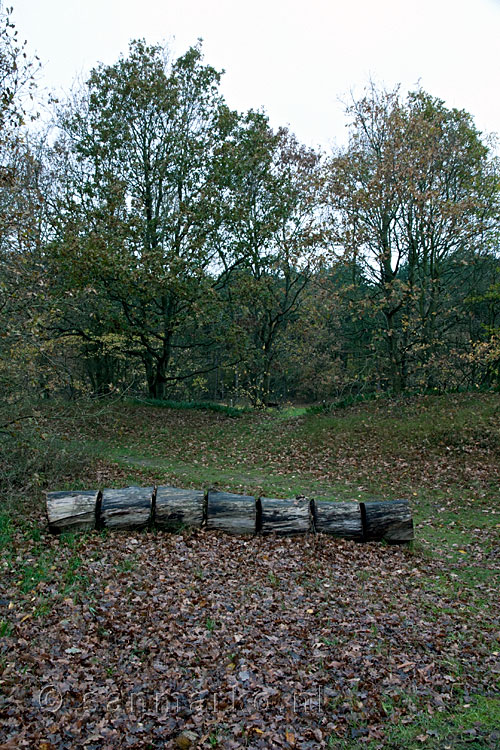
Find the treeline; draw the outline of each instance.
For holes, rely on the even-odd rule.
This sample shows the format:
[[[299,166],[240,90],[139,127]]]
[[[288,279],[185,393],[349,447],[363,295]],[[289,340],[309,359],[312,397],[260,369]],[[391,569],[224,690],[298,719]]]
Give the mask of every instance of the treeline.
[[[156,398],[244,399],[254,404],[290,399],[329,400],[350,393],[499,385],[500,352],[499,169],[492,142],[476,129],[472,117],[419,90],[406,96],[369,85],[363,97],[346,108],[350,123],[349,145],[328,155],[305,147],[285,127],[273,131],[263,111],[233,112],[220,94],[220,73],[205,63],[199,45],[172,62],[165,49],[136,40],[114,66],[97,65],[86,82],[67,101],[51,103],[53,121],[47,134],[26,127],[27,94],[32,94],[34,67],[18,44],[8,14],[2,11],[0,38],[0,385],[3,400],[29,393],[38,396],[124,391]]]

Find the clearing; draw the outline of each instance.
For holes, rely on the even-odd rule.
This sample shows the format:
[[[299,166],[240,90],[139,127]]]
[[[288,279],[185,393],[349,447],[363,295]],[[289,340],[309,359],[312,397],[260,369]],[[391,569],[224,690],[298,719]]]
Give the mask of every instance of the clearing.
[[[35,489],[2,517],[0,605],[0,742],[4,748],[172,748],[185,746],[247,748],[496,748],[500,743],[500,609],[498,600],[500,560],[500,395],[475,394],[373,402],[321,416],[294,409],[233,417],[219,412],[174,409],[124,403],[65,406],[65,419],[52,423],[42,410],[38,421],[70,446],[83,444],[90,458],[79,474],[52,476],[50,466]],[[416,541],[410,547],[355,543],[325,537],[245,539],[209,532],[68,535],[57,538],[46,533],[41,490],[150,484],[154,482],[280,497],[302,494],[333,500],[409,497],[416,521]]]

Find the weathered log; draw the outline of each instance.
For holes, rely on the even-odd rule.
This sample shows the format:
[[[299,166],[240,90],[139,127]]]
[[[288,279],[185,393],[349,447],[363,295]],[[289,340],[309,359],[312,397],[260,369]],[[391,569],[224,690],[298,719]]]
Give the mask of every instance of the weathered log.
[[[89,491],[48,492],[46,502],[49,530],[54,533],[93,530],[96,526],[96,508],[99,492],[93,490]]]
[[[363,540],[363,529],[361,511],[358,503],[352,502],[340,502],[314,501],[313,505],[314,521],[316,531],[347,539]]]
[[[172,531],[177,531],[183,528],[201,528],[204,518],[204,509],[205,497],[204,492],[181,489],[169,486],[159,486],[156,492],[154,524],[159,528]]]
[[[368,541],[375,541],[384,540],[391,543],[407,542],[414,539],[413,522],[409,502],[405,499],[392,501],[360,503],[361,513],[363,521],[363,540]]]
[[[234,534],[254,534],[256,531],[256,502],[254,497],[210,490],[208,493],[207,508],[207,528],[212,529],[219,529]]]
[[[308,499],[281,499],[261,497],[257,502],[257,510],[260,521],[260,529],[263,534],[275,533],[278,535],[295,535],[307,533],[313,530],[310,503]]]
[[[143,528],[155,522],[159,528],[171,530],[187,527],[201,527],[206,512],[207,528],[219,529],[235,534],[252,534],[260,530],[264,533],[289,534],[302,534],[313,530],[349,539],[360,539],[364,541],[383,540],[392,543],[410,542],[414,537],[411,511],[407,500],[359,503],[340,503],[299,499],[285,500],[273,498],[261,498],[256,502],[254,497],[210,490],[205,507],[204,492],[161,486],[155,497],[153,488],[130,487],[123,489],[106,489],[102,493],[93,491],[47,492],[47,513],[50,531],[55,532],[100,528],[133,529]]]
[[[152,521],[152,501],[154,488],[129,487],[122,489],[103,489],[99,525],[104,528],[108,528],[124,530],[145,528]]]

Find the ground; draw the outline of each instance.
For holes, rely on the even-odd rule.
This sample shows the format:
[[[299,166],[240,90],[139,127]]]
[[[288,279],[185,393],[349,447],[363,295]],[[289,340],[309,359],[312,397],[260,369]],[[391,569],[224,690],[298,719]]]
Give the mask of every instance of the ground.
[[[59,477],[56,489],[160,483],[199,488],[214,485],[227,490],[281,497],[301,494],[334,500],[409,497],[415,517],[416,541],[410,546],[358,544],[321,535],[283,539],[231,537],[214,532],[49,535],[40,505],[25,498],[22,514],[3,514],[0,598],[1,748],[174,748],[195,739],[199,747],[240,748],[497,748],[500,743],[500,626],[498,593],[500,506],[500,398],[496,393],[382,401],[323,415],[295,409],[234,417],[212,411],[176,410],[124,403],[66,408],[67,419],[58,421],[59,438],[85,446],[91,459],[81,476]]]

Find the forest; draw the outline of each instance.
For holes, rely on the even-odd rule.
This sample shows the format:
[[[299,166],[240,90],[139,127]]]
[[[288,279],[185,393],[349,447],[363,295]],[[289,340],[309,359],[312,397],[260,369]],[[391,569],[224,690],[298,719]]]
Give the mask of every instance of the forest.
[[[346,105],[349,144],[327,153],[303,146],[287,128],[272,129],[264,110],[231,111],[220,93],[221,73],[205,63],[200,43],[175,60],[166,49],[136,40],[114,65],[97,65],[67,100],[46,102],[43,117],[37,119],[37,63],[19,43],[7,13],[3,12],[0,45],[0,386],[3,398],[99,395],[118,392],[158,399],[221,401],[255,406],[288,402],[329,403],[346,396],[498,387],[500,291],[498,242],[499,168],[494,138],[478,131],[472,116],[419,89],[407,94],[369,84],[361,98]]]

